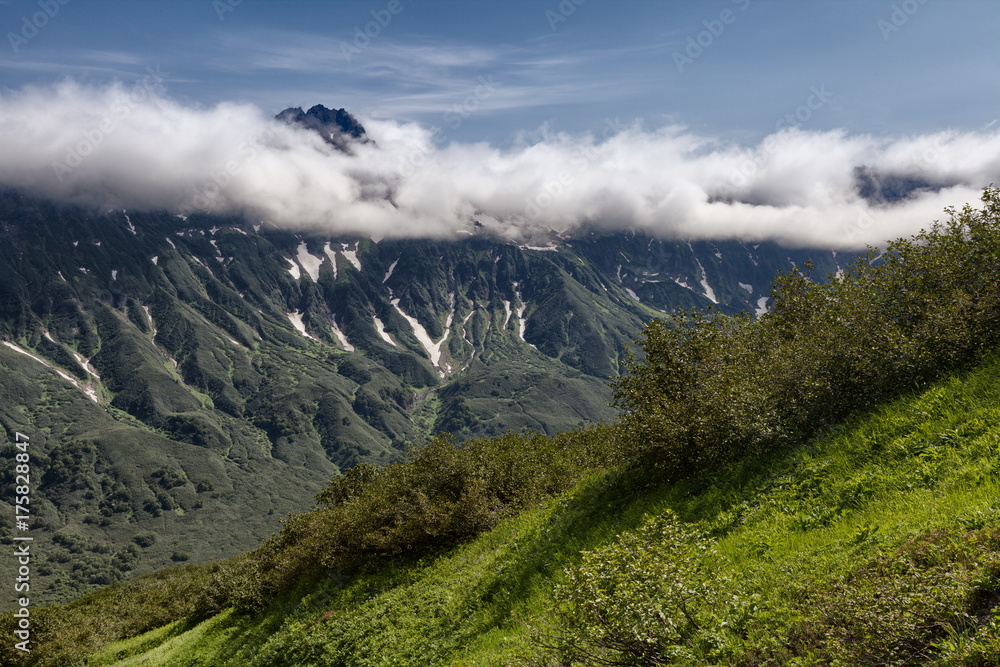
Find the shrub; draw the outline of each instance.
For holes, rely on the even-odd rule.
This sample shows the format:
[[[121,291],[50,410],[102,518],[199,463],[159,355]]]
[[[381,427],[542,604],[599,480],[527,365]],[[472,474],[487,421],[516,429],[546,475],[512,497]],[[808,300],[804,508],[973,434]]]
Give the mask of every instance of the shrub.
[[[155,542],[157,537],[155,533],[148,532],[146,533],[139,534],[133,537],[133,542],[143,548],[151,547]]]
[[[560,623],[553,633],[537,633],[536,640],[558,656],[559,664],[627,665],[685,664],[691,661],[707,661],[709,665],[725,658],[737,637],[718,623],[729,605],[733,583],[718,575],[717,564],[721,557],[706,540],[668,511],[661,516],[651,517],[637,531],[621,535],[611,544],[583,554],[581,563],[566,570],[567,582],[555,589],[553,613]]]
[[[609,426],[598,426],[550,437],[533,434],[514,434],[468,441],[459,448],[448,435],[440,436],[415,449],[407,462],[380,467],[361,465],[334,479],[329,487],[318,496],[319,507],[315,511],[290,517],[280,534],[249,555],[247,565],[222,589],[231,591],[232,601],[243,611],[258,610],[305,578],[326,571],[355,571],[386,560],[418,557],[472,537],[549,496],[568,489],[588,471],[618,463],[617,450],[607,445],[611,440]]]
[[[628,373],[615,383],[615,403],[625,411],[621,423],[623,437],[644,461],[674,475],[771,450],[812,435],[857,411],[869,408],[973,363],[1000,341],[1000,190],[987,187],[982,194],[983,209],[947,210],[951,217],[908,240],[893,240],[878,259],[872,252],[852,266],[849,272],[822,285],[796,271],[775,280],[773,312],[758,319],[707,312],[679,312],[667,320],[653,322],[645,329],[641,358],[632,357],[627,365]]]

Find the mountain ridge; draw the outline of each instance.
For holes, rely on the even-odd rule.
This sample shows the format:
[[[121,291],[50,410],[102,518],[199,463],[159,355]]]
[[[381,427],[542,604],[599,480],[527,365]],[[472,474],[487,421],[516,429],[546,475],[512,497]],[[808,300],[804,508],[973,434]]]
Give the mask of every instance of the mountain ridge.
[[[607,380],[617,376],[641,327],[675,307],[714,306],[728,312],[759,308],[773,274],[815,260],[819,270],[838,271],[840,261],[833,252],[790,251],[768,244],[672,242],[631,234],[589,233],[530,246],[475,233],[453,241],[371,239],[299,233],[235,217],[120,211],[94,212],[8,192],[0,197],[0,361],[6,369],[0,390],[12,398],[0,411],[6,430],[47,434],[38,448],[41,483],[36,524],[51,559],[41,599],[59,599],[185,558],[198,563],[248,548],[277,528],[280,516],[306,508],[329,477],[356,464],[398,461],[408,447],[444,430],[460,439],[525,430],[555,432],[615,416]],[[250,503],[256,518],[215,530],[212,517],[232,516]],[[57,565],[73,549],[85,550],[87,566],[68,571]],[[137,546],[150,531],[159,535],[154,544]],[[10,539],[11,527],[0,523],[0,539]],[[250,492],[255,477],[269,490]]]

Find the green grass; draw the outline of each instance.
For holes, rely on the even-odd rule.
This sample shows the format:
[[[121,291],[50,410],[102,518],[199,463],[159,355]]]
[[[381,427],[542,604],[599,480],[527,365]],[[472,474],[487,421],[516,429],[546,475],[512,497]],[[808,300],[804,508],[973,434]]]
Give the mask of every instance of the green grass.
[[[621,532],[634,530],[648,516],[671,511],[714,538],[721,557],[712,576],[735,583],[732,592],[754,608],[755,620],[737,641],[741,664],[820,664],[818,657],[784,655],[815,614],[809,606],[830,599],[832,588],[938,529],[965,536],[998,524],[1000,505],[1000,356],[994,355],[977,370],[939,383],[926,391],[856,418],[785,455],[744,463],[671,485],[614,472],[591,476],[571,492],[506,521],[473,541],[413,564],[343,580],[333,576],[304,584],[255,619],[224,613],[194,627],[172,625],[109,647],[91,660],[88,665],[218,665],[276,667],[282,665],[492,665],[543,664],[549,659],[532,640],[533,632],[560,632],[558,619],[552,614],[554,587],[565,581],[564,568],[580,561],[580,553],[612,543]],[[939,664],[989,664],[962,661],[976,641],[974,626],[938,641]]]

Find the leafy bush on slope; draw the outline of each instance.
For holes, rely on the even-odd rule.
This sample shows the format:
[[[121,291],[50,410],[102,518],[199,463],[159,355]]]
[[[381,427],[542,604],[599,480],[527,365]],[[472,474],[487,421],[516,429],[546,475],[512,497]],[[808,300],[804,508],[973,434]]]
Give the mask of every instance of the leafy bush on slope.
[[[641,345],[643,357],[630,360],[627,373],[615,383],[616,403],[626,411],[619,423],[630,448],[643,454],[643,461],[674,477],[719,462],[750,457],[808,437],[859,410],[865,410],[972,363],[1000,343],[1000,189],[986,188],[982,195],[983,209],[947,210],[951,217],[910,239],[893,240],[878,259],[871,252],[840,277],[822,285],[795,271],[776,279],[772,312],[761,319],[693,312],[649,324]]]

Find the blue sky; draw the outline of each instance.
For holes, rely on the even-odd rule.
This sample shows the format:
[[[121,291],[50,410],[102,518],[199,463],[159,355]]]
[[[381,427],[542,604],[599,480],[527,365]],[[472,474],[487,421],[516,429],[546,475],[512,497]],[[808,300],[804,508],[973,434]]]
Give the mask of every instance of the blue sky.
[[[513,0],[506,2],[411,0],[346,1],[184,0],[157,1],[9,0],[0,3],[0,86],[9,89],[71,77],[86,83],[139,80],[150,66],[166,73],[166,95],[185,104],[211,105],[227,100],[250,102],[273,114],[287,106],[336,105],[370,117],[415,121],[448,129],[450,139],[504,144],[542,128],[566,132],[601,131],[613,118],[654,128],[675,123],[710,135],[753,142],[772,132],[781,119],[798,110],[802,128],[893,135],[951,129],[979,131],[997,118],[1000,83],[1000,3],[951,0],[863,1],[781,0],[583,0]],[[816,90],[830,94],[806,113]],[[375,37],[355,39],[365,29]]]
[[[1000,183],[1000,39],[1000,2],[961,0],[513,0],[502,2],[422,0],[318,1],[210,0],[0,0],[0,185],[98,207],[236,213],[296,228],[319,228],[354,234],[452,237],[466,233],[473,219],[510,237],[528,238],[583,225],[647,230],[667,237],[776,240],[789,245],[853,248],[916,232],[950,207],[977,200],[983,186]],[[360,117],[375,142],[339,154],[312,133],[274,124],[272,116],[288,106],[346,108]],[[922,186],[891,207],[861,195],[859,172]]]

